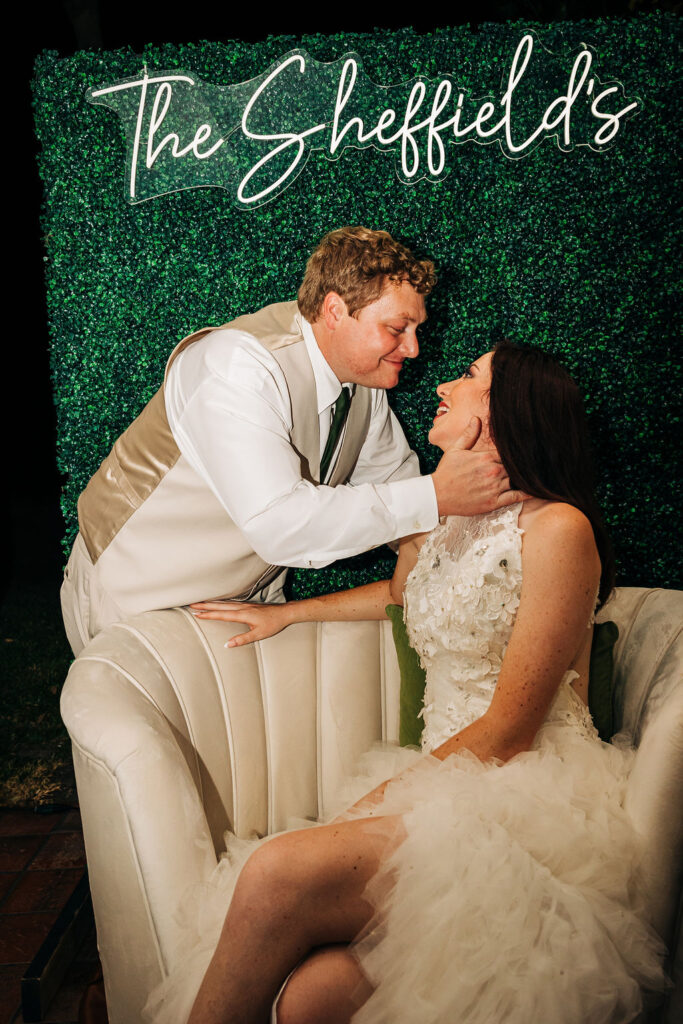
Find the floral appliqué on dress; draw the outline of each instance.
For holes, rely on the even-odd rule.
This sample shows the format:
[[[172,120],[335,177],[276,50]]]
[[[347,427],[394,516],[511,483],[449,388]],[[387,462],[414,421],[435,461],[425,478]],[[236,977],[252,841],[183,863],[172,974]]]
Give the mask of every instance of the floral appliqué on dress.
[[[404,597],[407,629],[411,644],[416,650],[427,676],[425,692],[423,749],[430,751],[484,714],[491,701],[519,605],[522,577],[521,551],[523,531],[518,526],[521,503],[482,516],[472,517],[449,517],[428,536],[419,553],[417,562],[406,581]],[[587,708],[570,685],[577,673],[569,670],[564,677],[546,721],[568,720],[588,735],[596,734]]]

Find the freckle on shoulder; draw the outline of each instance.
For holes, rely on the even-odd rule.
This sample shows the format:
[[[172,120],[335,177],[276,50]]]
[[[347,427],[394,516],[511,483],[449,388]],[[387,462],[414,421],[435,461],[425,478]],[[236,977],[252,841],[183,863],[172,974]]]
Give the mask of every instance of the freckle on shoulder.
[[[532,522],[528,524],[528,536],[534,546],[539,545],[542,550],[549,544],[558,551],[568,547],[573,550],[587,550],[595,545],[592,525],[586,516],[580,511],[567,503],[557,502],[549,502],[539,509]]]
[[[536,522],[547,529],[557,529],[563,531],[581,532],[587,529],[592,532],[592,527],[586,515],[574,506],[564,502],[549,502],[537,513]]]

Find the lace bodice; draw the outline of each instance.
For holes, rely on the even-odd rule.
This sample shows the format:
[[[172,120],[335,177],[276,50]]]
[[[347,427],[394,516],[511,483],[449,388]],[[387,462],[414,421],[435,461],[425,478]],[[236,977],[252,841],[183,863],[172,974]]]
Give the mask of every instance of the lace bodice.
[[[405,613],[408,635],[426,672],[425,705],[421,713],[424,719],[423,749],[430,751],[481,716],[490,705],[519,604],[522,578],[521,544],[522,532],[517,524],[521,503],[484,515],[473,517],[448,517],[425,541],[405,585]],[[569,670],[564,677],[545,722],[568,722],[593,738],[596,734],[587,709],[570,685],[577,673]]]

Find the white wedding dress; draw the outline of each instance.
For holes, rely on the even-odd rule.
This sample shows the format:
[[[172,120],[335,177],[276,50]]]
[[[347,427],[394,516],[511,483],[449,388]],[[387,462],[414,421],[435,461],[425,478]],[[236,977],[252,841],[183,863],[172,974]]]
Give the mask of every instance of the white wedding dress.
[[[344,794],[348,804],[388,777],[404,773],[387,786],[380,810],[402,815],[406,836],[369,885],[367,893],[377,912],[353,949],[376,990],[352,1020],[361,1024],[626,1024],[641,1009],[641,988],[664,988],[662,943],[644,922],[647,895],[639,881],[639,845],[621,801],[633,751],[599,741],[587,709],[570,684],[577,674],[567,671],[532,749],[502,765],[484,764],[467,752],[440,761],[424,755],[483,714],[490,703],[519,602],[522,574],[519,504],[485,516],[448,519],[427,538],[405,588],[407,630],[426,670],[423,752],[392,747],[370,750]],[[217,940],[237,874],[255,843],[233,839],[201,901],[194,892],[185,936],[186,954],[183,973],[169,979],[149,1000],[149,1019],[158,1024],[183,1024]]]

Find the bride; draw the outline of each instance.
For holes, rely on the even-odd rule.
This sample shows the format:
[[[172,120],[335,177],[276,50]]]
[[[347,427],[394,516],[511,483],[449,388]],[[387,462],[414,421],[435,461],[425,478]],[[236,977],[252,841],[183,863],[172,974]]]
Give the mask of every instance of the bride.
[[[288,832],[257,843],[235,842],[218,868],[211,909],[224,926],[188,964],[186,976],[169,982],[150,1002],[154,1020],[209,1024],[283,1024],[430,1024],[561,1024],[629,1022],[641,1009],[641,988],[664,988],[661,942],[643,921],[647,896],[638,874],[638,840],[620,804],[632,751],[600,742],[586,707],[593,615],[613,588],[613,563],[587,471],[588,441],[579,391],[565,370],[546,352],[503,343],[471,364],[459,379],[436,388],[440,401],[428,439],[446,450],[475,417],[482,422],[478,446],[496,446],[513,486],[532,496],[518,505],[473,518],[450,517],[430,534],[403,539],[393,579],[286,605],[199,604],[193,608],[198,616],[245,623],[249,629],[229,642],[232,647],[273,635],[293,621],[384,618],[387,603],[404,603],[408,633],[427,673],[422,751],[390,747],[368,753],[364,767],[364,796],[329,824]]]

